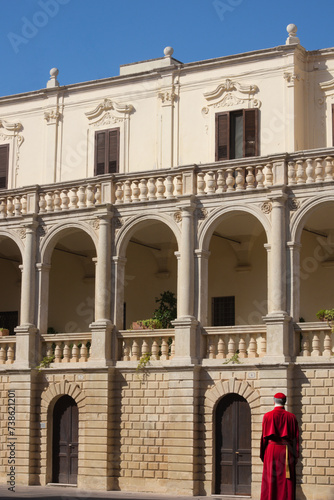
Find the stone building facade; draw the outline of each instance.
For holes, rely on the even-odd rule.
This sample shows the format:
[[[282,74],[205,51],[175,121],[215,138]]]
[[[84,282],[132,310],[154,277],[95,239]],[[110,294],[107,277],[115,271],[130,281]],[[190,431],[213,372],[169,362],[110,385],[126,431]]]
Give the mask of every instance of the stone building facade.
[[[122,66],[118,77],[61,87],[56,69],[52,69],[46,89],[0,98],[0,270],[3,280],[0,292],[0,326],[9,329],[0,339],[0,482],[22,484],[71,483],[86,488],[198,495],[243,494],[259,499],[262,467],[259,455],[262,416],[272,408],[273,394],[279,390],[288,395],[288,408],[297,415],[301,428],[301,457],[298,467],[298,498],[328,500],[334,496],[334,383],[333,346],[330,326],[315,319],[317,310],[332,307],[334,272],[333,115],[334,93],[334,48],[307,52],[299,43],[294,25],[289,25],[287,43],[274,48],[186,64],[173,58],[173,50],[166,47],[163,58]],[[133,321],[152,317],[156,297],[167,290],[177,295],[177,316],[171,329],[132,330]]]

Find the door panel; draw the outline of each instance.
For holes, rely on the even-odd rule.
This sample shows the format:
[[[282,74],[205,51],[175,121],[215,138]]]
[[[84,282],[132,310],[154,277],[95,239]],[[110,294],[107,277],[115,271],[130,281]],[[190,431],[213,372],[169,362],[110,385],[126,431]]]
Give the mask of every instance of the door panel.
[[[77,484],[78,462],[78,409],[74,400],[68,396],[64,396],[59,399],[55,405],[53,415],[53,482],[65,484]]]
[[[236,394],[229,394],[222,399],[218,404],[216,411],[216,475],[215,494],[250,494],[251,490],[251,418],[249,405],[245,399]]]

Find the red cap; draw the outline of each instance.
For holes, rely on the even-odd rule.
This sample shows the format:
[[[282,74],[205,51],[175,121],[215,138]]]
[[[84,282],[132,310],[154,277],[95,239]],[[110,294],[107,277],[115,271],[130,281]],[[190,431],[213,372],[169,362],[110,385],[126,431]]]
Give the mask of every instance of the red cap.
[[[286,395],[282,393],[276,393],[274,396],[275,399],[279,399],[286,400]]]

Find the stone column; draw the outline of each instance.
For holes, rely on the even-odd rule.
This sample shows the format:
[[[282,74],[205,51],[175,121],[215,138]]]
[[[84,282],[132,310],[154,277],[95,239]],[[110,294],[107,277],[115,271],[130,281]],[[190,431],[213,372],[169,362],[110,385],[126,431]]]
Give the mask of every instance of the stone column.
[[[24,368],[28,368],[35,365],[37,361],[36,357],[38,350],[38,345],[37,330],[35,326],[35,310],[36,298],[35,294],[36,288],[35,284],[36,282],[36,230],[38,223],[34,220],[25,226],[25,248],[23,257],[21,293],[21,315],[20,325],[15,329],[16,335],[16,346],[15,367]]]
[[[111,307],[111,224],[112,214],[109,212],[100,217],[99,233],[98,248],[96,266],[95,291],[95,320],[90,326],[92,333],[92,352],[89,361],[100,364],[104,366],[110,361],[111,355],[111,338],[112,334]]]
[[[287,195],[282,192],[277,193],[273,193],[271,197],[272,203],[271,219],[272,227],[270,250],[269,254],[270,260],[268,278],[268,295],[269,299],[268,308],[268,313],[264,320],[267,325],[267,354],[271,359],[275,358],[277,362],[289,361],[290,357],[289,338],[289,323],[291,319],[286,312],[287,305],[286,280],[286,256],[287,252],[286,243],[286,203]]]
[[[173,322],[175,329],[175,356],[172,363],[195,363],[197,360],[197,349],[198,343],[196,338],[197,334],[197,321],[194,316],[194,222],[193,213],[196,206],[190,201],[189,205],[181,207],[182,213],[182,229],[180,249],[178,264],[178,318]]]
[[[37,319],[37,326],[39,330],[42,334],[47,333],[48,323],[49,289],[49,277],[51,268],[51,264],[47,264],[37,263],[36,267],[38,275],[38,296]]]
[[[113,257],[114,265],[113,280],[114,278],[113,289],[113,305],[114,309],[113,314],[113,320],[118,330],[123,330],[124,304],[124,299],[125,277],[125,268],[127,259],[123,257],[116,256]]]

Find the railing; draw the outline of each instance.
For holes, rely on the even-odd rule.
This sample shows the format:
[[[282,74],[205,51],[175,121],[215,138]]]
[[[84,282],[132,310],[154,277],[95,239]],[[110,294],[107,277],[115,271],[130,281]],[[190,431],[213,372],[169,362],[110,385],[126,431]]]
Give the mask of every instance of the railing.
[[[266,325],[261,325],[247,326],[209,327],[204,327],[202,331],[206,341],[206,359],[229,359],[237,355],[241,359],[262,357],[266,355]]]
[[[89,333],[57,334],[53,335],[47,334],[41,335],[42,345],[42,358],[47,357],[49,359],[54,356],[53,363],[66,363],[87,362],[90,356],[91,344],[91,340],[92,336],[90,332]]]
[[[175,333],[174,329],[165,329],[161,330],[139,330],[133,331],[123,330],[118,332],[118,361],[139,361],[142,356],[150,355],[150,360],[160,360],[164,361],[172,359],[175,353]]]
[[[11,336],[6,336],[8,337],[4,337],[0,338],[0,365],[8,365],[13,364],[15,360],[16,350],[16,341],[15,337]]]
[[[333,158],[330,156],[319,156],[315,158],[309,157],[288,161],[288,185],[290,186],[304,184],[309,184],[327,182],[333,181],[334,170],[333,169]]]
[[[310,323],[295,323],[295,330],[297,337],[297,361],[300,357],[304,360],[306,358],[315,358],[319,359],[319,357],[329,358],[334,355],[331,330],[326,323],[314,322]]]

